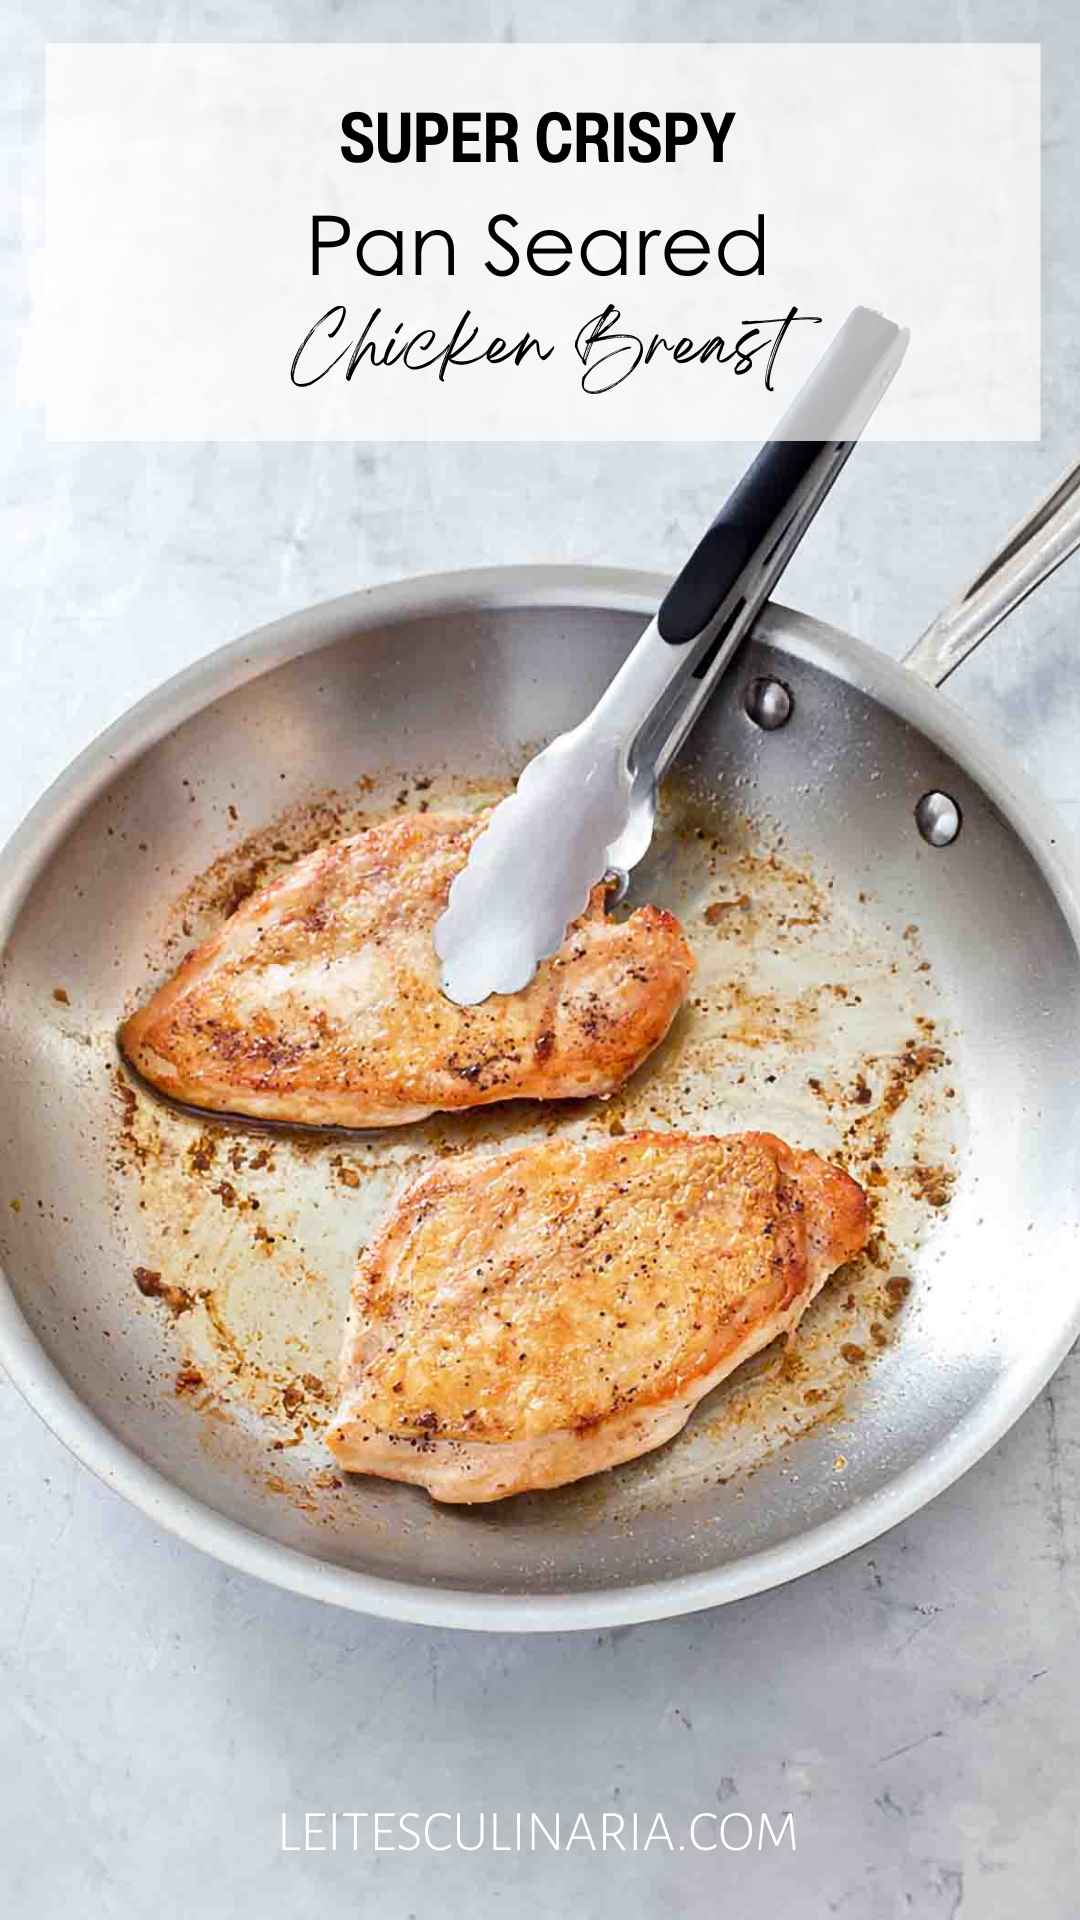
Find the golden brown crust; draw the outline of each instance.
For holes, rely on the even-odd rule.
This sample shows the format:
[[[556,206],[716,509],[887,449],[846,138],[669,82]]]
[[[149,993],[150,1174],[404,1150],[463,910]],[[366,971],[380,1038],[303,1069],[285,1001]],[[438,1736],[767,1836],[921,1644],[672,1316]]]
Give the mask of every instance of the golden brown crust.
[[[444,1499],[484,1499],[572,1479],[659,1444],[682,1426],[700,1395],[778,1332],[794,1325],[829,1272],[863,1248],[868,1230],[865,1197],[845,1173],[764,1133],[717,1138],[643,1132],[589,1144],[560,1139],[494,1156],[471,1155],[437,1165],[408,1188],[360,1264],[343,1358],[342,1401],[328,1443],[345,1466],[418,1481]]]
[[[414,812],[316,851],[242,906],[120,1030],[121,1049],[140,1074],[171,1097],[206,1109],[316,1125],[385,1126],[507,1099],[578,1097],[610,1092],[620,1085],[664,1036],[688,989],[694,960],[677,919],[649,905],[619,923],[606,918],[600,887],[556,954],[523,992],[461,1009],[441,995],[432,935],[450,887],[486,817]]]

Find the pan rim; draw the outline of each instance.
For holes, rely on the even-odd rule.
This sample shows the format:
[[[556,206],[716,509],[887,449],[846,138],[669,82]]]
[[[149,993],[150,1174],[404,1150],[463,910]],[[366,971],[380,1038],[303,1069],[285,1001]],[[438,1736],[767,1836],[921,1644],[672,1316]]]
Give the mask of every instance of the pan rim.
[[[167,1530],[228,1565],[296,1593],[372,1615],[421,1625],[518,1632],[592,1630],[691,1613],[767,1590],[856,1551],[921,1508],[977,1463],[1024,1412],[1061,1362],[1080,1329],[1080,1304],[1020,1375],[1001,1383],[953,1430],[948,1442],[854,1506],[777,1545],[722,1566],[660,1580],[570,1593],[502,1593],[406,1582],[347,1568],[271,1540],[181,1489],[143,1459],[87,1407],[29,1328],[5,1273],[0,1272],[0,1361],[18,1390],[62,1444],[103,1482]],[[293,613],[211,652],[142,698],[84,749],[37,801],[0,854],[0,951],[33,883],[78,816],[117,775],[190,715],[276,667],[352,633],[423,615],[522,607],[579,607],[651,615],[668,582],[658,573],[582,565],[534,565],[464,570],[423,575],[360,590]],[[1003,751],[989,745],[953,702],[893,660],[837,628],[774,603],[756,624],[755,636],[825,669],[887,706],[957,761],[993,802],[1041,869],[1080,951],[1080,875],[1068,832]]]

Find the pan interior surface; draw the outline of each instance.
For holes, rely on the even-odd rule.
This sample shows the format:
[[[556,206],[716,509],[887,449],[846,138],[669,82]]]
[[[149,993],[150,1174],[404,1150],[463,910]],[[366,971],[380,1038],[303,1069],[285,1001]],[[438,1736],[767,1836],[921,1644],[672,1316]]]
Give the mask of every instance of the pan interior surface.
[[[616,1100],[542,1111],[516,1106],[370,1136],[284,1136],[170,1111],[120,1071],[113,1041],[119,1019],[240,896],[301,850],[402,806],[481,805],[506,786],[535,745],[582,717],[638,635],[642,615],[599,605],[455,605],[452,600],[378,622],[340,612],[335,633],[208,701],[91,792],[35,861],[8,930],[3,979],[3,1262],[21,1313],[55,1368],[110,1436],[200,1507],[246,1529],[272,1550],[260,1571],[364,1606],[372,1579],[444,1596],[449,1621],[458,1595],[523,1605],[536,1598],[580,1600],[696,1578],[694,1605],[763,1583],[738,1570],[772,1554],[778,1575],[800,1570],[799,1543],[843,1514],[870,1513],[904,1477],[926,1475],[962,1440],[971,1458],[1026,1404],[1066,1344],[1080,1305],[1074,1255],[1080,1185],[1080,970],[1074,933],[1038,858],[966,766],[871,692],[810,624],[774,609],[696,728],[628,903],[650,898],[683,914],[700,963],[692,1001],[659,1053]],[[337,1475],[320,1442],[355,1255],[400,1181],[441,1150],[495,1146],[556,1127],[588,1131],[644,1126],[763,1127],[845,1159],[878,1206],[871,1257],[830,1284],[792,1350],[773,1349],[703,1403],[686,1434],[653,1456],[577,1486],[474,1510],[437,1508],[418,1489]],[[933,791],[953,799],[963,825],[951,846],[930,846],[916,827],[916,803]],[[793,698],[788,724],[770,731],[750,720],[744,694],[757,679],[781,680]]]

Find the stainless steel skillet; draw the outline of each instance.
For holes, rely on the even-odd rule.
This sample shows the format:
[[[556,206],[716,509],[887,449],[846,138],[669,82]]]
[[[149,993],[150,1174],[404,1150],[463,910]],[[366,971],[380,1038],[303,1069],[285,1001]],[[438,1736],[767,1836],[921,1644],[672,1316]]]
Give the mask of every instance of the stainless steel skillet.
[[[837,897],[857,927],[883,951],[912,925],[950,1020],[947,1051],[966,1116],[950,1201],[904,1267],[912,1292],[895,1337],[854,1385],[841,1425],[813,1425],[746,1475],[717,1473],[703,1428],[649,1466],[482,1514],[440,1511],[414,1490],[364,1482],[306,1505],[282,1495],[258,1431],[200,1421],[172,1390],[175,1360],[163,1316],[136,1295],[130,1276],[147,1228],[136,1188],[114,1182],[116,1020],[146,979],[177,891],[234,836],[230,807],[250,826],[311,791],[393,768],[402,777],[448,764],[464,776],[511,772],[527,746],[569,724],[605,686],[664,586],[650,575],[537,567],[445,576],[376,589],[292,617],[222,651],[140,704],[81,757],[28,817],[0,864],[3,1257],[8,1282],[0,1298],[0,1356],[47,1423],[99,1476],[185,1538],[243,1569],[329,1601],[402,1618],[475,1627],[541,1630],[641,1620],[712,1605],[780,1582],[851,1550],[913,1511],[970,1466],[1014,1421],[1059,1362],[1080,1325],[1077,1231],[1080,1202],[1080,915],[1076,880],[1052,820],[1004,761],[924,679],[806,616],[772,606],[694,738],[686,785],[721,825],[743,811]],[[791,1088],[754,1082],[755,1118],[791,1132]],[[1016,601],[1028,547],[978,591]],[[920,670],[937,680],[955,661],[940,634],[918,649]],[[917,806],[928,793],[946,796],[962,822],[951,845],[933,846],[949,809]],[[329,1259],[338,1213],[324,1203],[307,1225]],[[716,1120],[728,1117],[726,1076],[716,1073]],[[836,1038],[825,1020],[814,1043],[826,1057]],[[641,877],[655,894],[663,867]]]

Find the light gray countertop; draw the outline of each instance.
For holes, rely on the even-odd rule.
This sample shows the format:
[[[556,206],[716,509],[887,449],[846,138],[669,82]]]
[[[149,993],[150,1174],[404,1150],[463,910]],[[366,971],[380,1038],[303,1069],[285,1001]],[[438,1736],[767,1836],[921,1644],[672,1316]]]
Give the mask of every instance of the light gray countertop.
[[[266,1589],[162,1535],[71,1460],[6,1383],[0,1383],[0,1514],[3,1825],[0,1870],[13,1916],[319,1916],[679,1914],[936,1920],[1075,1915],[1080,1723],[1077,1584],[1080,1375],[1075,1354],[995,1453],[928,1508],[871,1547],[788,1588],[687,1620],[602,1634],[518,1639],[394,1627]],[[4,541],[0,833],[6,833],[74,753],[145,690],[216,645],[286,611],[366,583],[445,566],[558,558],[675,568],[745,458],[738,447],[59,447],[28,413],[15,413],[2,448]],[[1069,1],[865,7],[856,0],[749,0],[739,11],[691,0],[660,6],[555,1],[538,20],[502,0],[216,5],[200,0],[182,10],[138,0],[30,0],[7,8],[2,167],[9,212],[1,322],[15,353],[27,311],[19,244],[34,235],[45,38],[597,38],[1041,38],[1045,88],[1045,437],[1040,447],[871,448],[860,454],[784,586],[784,597],[899,654],[1005,528],[1079,451],[1080,232],[1075,224],[1080,26]],[[492,1853],[282,1853],[279,1819],[328,1809],[510,1811],[664,1814],[677,1844],[695,1811],[794,1812],[798,1851]],[[1026,776],[1080,828],[1080,561],[1010,621],[952,683],[953,696],[1015,757]]]

